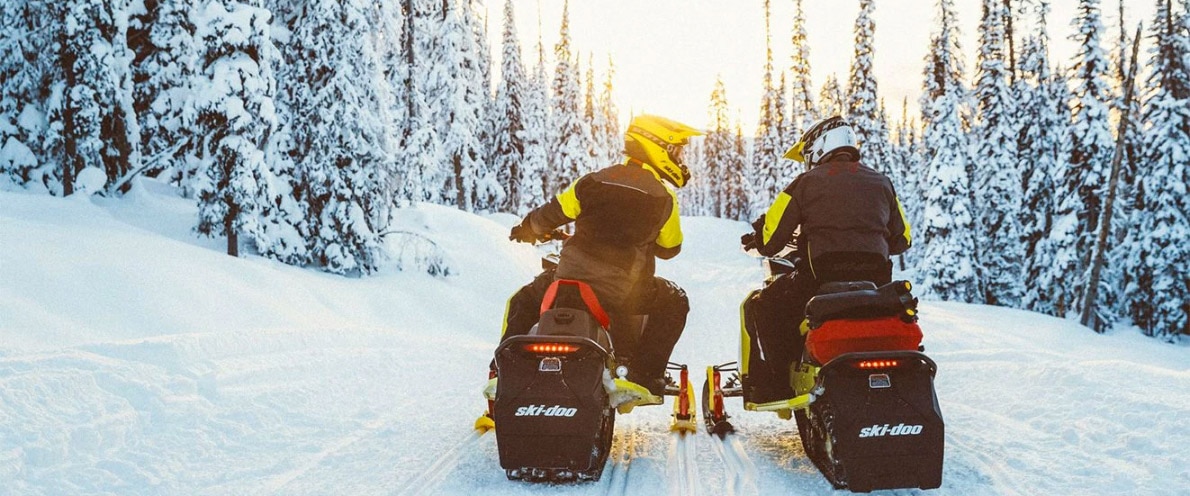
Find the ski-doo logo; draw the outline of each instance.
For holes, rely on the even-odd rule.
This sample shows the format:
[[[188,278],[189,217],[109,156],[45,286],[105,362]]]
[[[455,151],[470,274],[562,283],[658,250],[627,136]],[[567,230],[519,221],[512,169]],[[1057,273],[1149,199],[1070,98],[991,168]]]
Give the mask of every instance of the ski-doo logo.
[[[536,416],[559,417],[574,417],[577,412],[577,408],[569,408],[558,405],[547,407],[543,405],[520,406],[515,412],[515,416]]]
[[[861,438],[891,436],[918,435],[923,431],[923,426],[919,425],[912,425],[898,424],[895,426],[890,426],[890,424],[885,424],[881,425],[877,424],[870,427],[863,428],[858,437]]]

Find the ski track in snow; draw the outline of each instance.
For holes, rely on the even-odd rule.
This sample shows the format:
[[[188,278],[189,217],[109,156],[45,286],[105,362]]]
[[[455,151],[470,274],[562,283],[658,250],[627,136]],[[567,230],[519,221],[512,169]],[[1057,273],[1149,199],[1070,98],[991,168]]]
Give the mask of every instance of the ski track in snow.
[[[194,212],[191,202],[137,189],[125,201],[56,199],[0,192],[0,239],[21,239],[0,253],[0,496],[117,494],[172,495],[309,494],[680,495],[837,494],[803,454],[794,423],[766,413],[744,412],[739,399],[726,404],[738,430],[722,441],[703,432],[679,437],[668,431],[670,406],[644,407],[617,418],[611,451],[601,481],[554,485],[508,481],[499,463],[494,434],[477,436],[470,426],[485,407],[481,392],[507,297],[536,273],[540,250],[505,241],[511,216],[479,217],[436,206],[422,206],[406,216],[450,253],[457,275],[443,280],[416,274],[384,273],[360,279],[334,277],[253,258],[226,258],[219,243],[189,235]],[[1099,336],[1068,321],[993,307],[926,301],[920,308],[927,352],[940,365],[936,385],[947,432],[943,485],[938,491],[879,491],[876,495],[975,495],[1096,494],[1190,496],[1190,432],[1183,427],[1190,406],[1190,346],[1161,344],[1127,330]],[[714,219],[683,219],[686,241],[681,257],[658,263],[658,273],[686,288],[692,304],[688,325],[672,356],[696,369],[737,359],[739,301],[761,282],[760,266],[735,246],[746,224]]]

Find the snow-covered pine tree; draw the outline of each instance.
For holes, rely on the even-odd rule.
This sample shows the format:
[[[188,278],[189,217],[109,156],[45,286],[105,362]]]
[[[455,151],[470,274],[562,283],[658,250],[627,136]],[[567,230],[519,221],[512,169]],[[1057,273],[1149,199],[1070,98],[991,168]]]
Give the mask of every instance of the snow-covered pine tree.
[[[65,2],[0,2],[0,82],[0,152],[0,189],[6,182],[15,186],[61,192],[63,184],[60,178],[63,151],[57,131],[51,132],[47,115],[53,106],[59,106],[63,98],[64,76],[59,59],[60,50],[55,50],[53,45],[64,37],[64,18]]]
[[[137,20],[144,24],[138,27],[146,37],[141,44],[137,60],[133,68],[135,84],[135,108],[141,124],[141,147],[150,174],[160,172],[173,183],[181,185],[194,177],[193,161],[185,158],[198,144],[191,142],[195,117],[193,84],[196,76],[198,56],[197,45],[194,40],[195,26],[189,17],[196,7],[196,0],[146,0],[146,13]],[[192,186],[184,185],[182,190],[193,193]]]
[[[811,78],[810,51],[805,26],[805,19],[802,6],[803,0],[795,0],[795,17],[793,23],[792,34],[791,97],[790,113],[787,126],[790,142],[799,139],[804,132],[818,120],[819,116],[815,105],[813,93],[814,89]]]
[[[707,174],[707,164],[705,154],[704,139],[692,139],[683,152],[683,158],[691,173],[691,178],[685,186],[677,191],[681,211],[683,216],[707,216],[707,198],[712,184]]]
[[[550,125],[548,80],[544,63],[544,47],[539,37],[537,45],[538,59],[533,77],[528,80],[527,102],[525,106],[525,128],[523,132],[524,152],[524,160],[522,164],[522,175],[525,179],[515,213],[523,215],[537,206],[542,204],[556,192],[551,189],[553,173],[549,166],[549,152],[554,128]]]
[[[1074,89],[1070,165],[1066,175],[1061,176],[1054,195],[1059,201],[1050,237],[1054,247],[1053,269],[1062,275],[1054,290],[1055,308],[1059,316],[1075,315],[1079,311],[1095,234],[1098,229],[1102,198],[1102,189],[1105,184],[1114,141],[1109,124],[1109,106],[1113,96],[1106,80],[1108,64],[1099,40],[1103,30],[1098,0],[1080,0],[1077,17],[1073,22],[1078,31],[1074,38],[1080,45],[1071,73]]]
[[[855,52],[852,60],[846,99],[848,120],[851,122],[863,149],[863,161],[868,166],[885,173],[891,172],[890,164],[886,164],[887,157],[875,152],[878,147],[887,146],[887,134],[882,135],[878,129],[878,89],[873,67],[875,23],[872,18],[875,10],[874,0],[860,0],[860,11],[855,22]]]
[[[471,28],[475,57],[477,86],[468,86],[474,94],[478,123],[476,134],[479,145],[478,156],[474,159],[476,179],[471,201],[474,209],[478,211],[490,211],[499,210],[507,200],[507,194],[499,179],[501,171],[493,167],[494,163],[491,159],[493,151],[492,122],[494,118],[495,106],[491,88],[491,56],[488,41],[486,15],[482,21],[479,16],[479,9],[483,4],[476,0],[468,0],[469,4],[463,12],[465,21]]]
[[[919,237],[923,246],[919,267],[923,296],[946,300],[968,302],[978,301],[981,295],[974,257],[975,247],[975,220],[970,202],[970,178],[967,171],[967,136],[960,114],[967,92],[962,83],[963,71],[958,29],[953,0],[940,0],[940,30],[932,36],[931,51],[927,56],[924,90],[920,103],[925,127],[923,135],[928,183],[924,185],[924,215]]]
[[[574,180],[591,169],[587,138],[589,131],[585,131],[580,107],[581,95],[577,65],[572,54],[567,0],[564,5],[559,41],[555,46],[556,67],[551,88],[552,92],[551,104],[552,114],[550,123],[554,130],[549,157],[549,164],[552,181],[546,193],[552,195],[561,191]]]
[[[748,148],[741,124],[737,122],[734,141],[732,151],[727,158],[725,169],[724,213],[723,217],[731,220],[750,221],[750,198],[754,198],[758,194],[750,189],[750,184],[746,177],[746,170],[749,166]]]
[[[474,201],[479,189],[482,170],[483,146],[479,130],[482,122],[482,113],[487,104],[489,89],[484,85],[480,53],[484,48],[477,46],[472,26],[473,11],[470,0],[448,0],[443,3],[443,20],[438,32],[435,56],[446,77],[435,93],[427,91],[426,96],[431,97],[433,106],[440,110],[440,127],[440,134],[448,160],[447,169],[452,172],[449,190],[455,194],[454,205],[469,212],[475,209]]]
[[[1058,180],[1066,174],[1070,154],[1069,129],[1071,120],[1070,91],[1061,70],[1051,71],[1047,19],[1050,9],[1048,0],[1037,3],[1037,22],[1033,32],[1023,43],[1019,78],[1015,87],[1016,118],[1021,124],[1018,142],[1018,155],[1022,163],[1021,178],[1024,193],[1018,212],[1018,221],[1021,227],[1020,236],[1024,261],[1020,279],[1027,283],[1021,302],[1021,308],[1056,316],[1055,287],[1065,275],[1052,270],[1054,251],[1048,235],[1052,229],[1057,205],[1054,194]]]
[[[516,32],[515,15],[512,0],[506,0],[503,13],[501,80],[497,88],[494,116],[492,165],[499,175],[501,184],[507,194],[505,203],[500,207],[503,211],[519,213],[525,183],[540,184],[539,177],[525,175],[522,167],[524,163],[527,96],[529,84],[521,58],[521,51]]]
[[[389,200],[390,163],[393,158],[390,115],[385,108],[387,101],[382,59],[368,36],[375,28],[370,8],[365,0],[317,0],[307,5],[293,32],[290,48],[303,55],[286,67],[283,76],[288,88],[288,107],[296,124],[292,130],[297,169],[296,195],[307,205],[308,211],[302,231],[309,244],[312,260],[334,273],[371,273],[378,269],[382,259],[381,234],[387,229],[391,204]]]
[[[766,51],[760,111],[756,134],[752,143],[751,164],[745,178],[752,183],[751,190],[756,193],[750,200],[749,212],[742,214],[746,218],[763,211],[784,186],[785,177],[782,154],[786,151],[782,146],[784,140],[782,133],[785,126],[784,119],[784,90],[774,84],[774,72],[770,22],[771,14],[770,1],[766,0],[764,4],[765,17]]]
[[[1112,306],[1117,315],[1128,315],[1127,303],[1121,293],[1130,283],[1133,275],[1126,265],[1120,262],[1128,259],[1137,248],[1138,232],[1135,227],[1140,221],[1137,217],[1139,210],[1136,199],[1136,172],[1138,151],[1143,139],[1140,123],[1141,115],[1141,98],[1134,83],[1132,104],[1128,110],[1132,123],[1126,130],[1121,166],[1111,222],[1112,231],[1109,240],[1109,253],[1106,259],[1108,264],[1103,271],[1099,294],[1102,304]],[[1114,117],[1113,122],[1117,122],[1124,109],[1124,96],[1127,83],[1127,64],[1133,36],[1128,33],[1124,0],[1119,0],[1117,7],[1117,34],[1111,62],[1111,80],[1117,96],[1112,106]]]
[[[1127,263],[1137,276],[1125,292],[1129,300],[1128,309],[1134,323],[1148,335],[1170,340],[1179,334],[1190,334],[1190,286],[1186,283],[1190,270],[1190,248],[1185,241],[1190,238],[1190,202],[1186,184],[1190,177],[1190,17],[1190,8],[1183,2],[1183,12],[1177,14],[1171,0],[1158,0],[1156,17],[1151,28],[1152,45],[1148,65],[1153,69],[1145,85],[1145,99],[1143,109],[1143,144],[1140,151],[1138,177],[1141,208],[1138,249]]]
[[[828,118],[834,116],[841,116],[846,117],[846,101],[843,88],[841,87],[836,75],[832,73],[828,75],[820,91],[818,103],[818,109],[822,118]]]
[[[908,97],[904,97],[902,104],[902,112],[897,128],[896,139],[893,145],[893,173],[889,175],[910,223],[911,229],[918,229],[921,207],[920,184],[925,176],[921,159],[920,146],[915,122],[910,120],[908,113]],[[910,250],[898,257],[898,261],[901,271],[915,264],[917,250]]]
[[[380,61],[388,103],[382,103],[381,112],[387,114],[383,120],[392,123],[388,131],[388,140],[392,145],[393,153],[389,162],[391,169],[388,176],[400,179],[389,182],[390,189],[387,193],[394,207],[402,207],[409,201],[405,190],[411,179],[406,168],[407,162],[403,154],[404,146],[409,135],[408,85],[410,64],[406,61],[404,33],[406,18],[402,11],[401,0],[380,0],[375,4],[376,21],[373,38]]]
[[[193,183],[198,203],[199,217],[195,230],[200,234],[213,237],[226,236],[228,255],[238,256],[240,235],[254,240],[262,253],[271,254],[273,246],[261,221],[271,207],[275,195],[269,190],[271,175],[262,151],[276,122],[273,99],[276,88],[271,66],[278,60],[269,35],[270,12],[237,2],[211,1],[200,7],[192,16],[196,29],[194,38],[199,45],[200,80],[196,82],[196,116],[194,131],[199,144],[196,151],[200,164]],[[304,245],[287,246],[296,253],[304,253]],[[293,243],[288,237],[282,243]]]
[[[743,169],[736,169],[737,163],[734,151],[734,139],[732,132],[725,85],[720,75],[711,94],[708,110],[710,120],[704,142],[705,167],[703,171],[706,192],[704,201],[707,215],[723,218],[728,218],[726,205],[731,198],[746,195],[746,189],[742,186]]]
[[[61,119],[61,134],[66,150],[63,179],[64,193],[71,192],[68,178],[85,169],[93,167],[106,172],[108,193],[116,193],[111,189],[126,185],[127,174],[140,168],[140,128],[135,114],[131,65],[134,55],[127,45],[127,34],[130,0],[107,1],[101,0],[70,0],[65,9],[63,39],[61,43],[61,62],[66,74],[66,85],[62,105],[57,116],[51,116],[51,120]]]
[[[977,220],[976,245],[983,294],[982,301],[992,305],[1017,307],[1023,285],[1018,270],[1022,263],[1023,251],[1019,242],[1018,212],[1021,184],[1020,163],[1017,152],[1019,134],[1009,79],[1011,68],[1006,65],[1005,18],[1010,15],[1002,0],[983,0],[981,22],[979,28],[980,43],[975,94],[978,107],[978,123],[975,132],[973,151],[976,162],[974,181]]]
[[[608,69],[596,104],[597,108],[595,118],[592,124],[592,131],[594,140],[599,143],[599,148],[603,153],[596,158],[596,167],[606,166],[620,161],[623,157],[624,139],[621,133],[619,118],[619,112],[613,100],[613,90],[614,66],[609,55]]]

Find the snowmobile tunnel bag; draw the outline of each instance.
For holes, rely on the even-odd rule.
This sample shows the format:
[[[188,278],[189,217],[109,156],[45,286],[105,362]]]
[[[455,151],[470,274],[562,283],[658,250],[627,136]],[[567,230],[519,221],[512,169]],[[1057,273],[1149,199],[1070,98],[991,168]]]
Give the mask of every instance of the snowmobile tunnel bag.
[[[944,425],[934,388],[936,364],[924,354],[914,351],[843,354],[828,364],[820,371],[825,393],[820,400],[830,404],[832,429],[835,435],[835,450],[846,472],[848,489],[855,492],[897,488],[938,488],[942,478],[944,442]]]

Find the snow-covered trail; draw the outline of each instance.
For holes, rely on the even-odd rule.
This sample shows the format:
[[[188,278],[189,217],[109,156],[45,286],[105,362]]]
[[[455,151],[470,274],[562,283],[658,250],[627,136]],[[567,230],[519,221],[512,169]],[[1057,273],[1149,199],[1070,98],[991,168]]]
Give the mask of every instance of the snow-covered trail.
[[[482,218],[428,205],[406,215],[412,227],[435,237],[458,273],[445,281],[415,274],[387,273],[354,281],[249,258],[233,260],[219,253],[220,243],[194,240],[186,230],[194,210],[184,201],[147,189],[113,204],[0,193],[0,435],[0,495],[75,494],[826,494],[834,491],[802,453],[794,423],[769,414],[743,412],[739,400],[728,400],[739,432],[724,443],[702,432],[682,439],[668,432],[670,406],[641,408],[618,419],[609,465],[598,482],[557,486],[508,482],[499,466],[493,435],[475,436],[470,426],[484,406],[480,393],[507,296],[536,273],[537,251],[505,241],[509,217]],[[1100,336],[1068,322],[1024,312],[972,305],[924,302],[921,311],[927,353],[939,363],[937,387],[947,431],[943,487],[929,494],[997,495],[1068,494],[1190,495],[1190,433],[1182,427],[1190,410],[1190,347],[1160,344],[1129,331]],[[672,359],[690,364],[694,386],[701,387],[704,366],[738,358],[738,303],[762,279],[759,264],[736,248],[743,223],[693,217],[684,221],[687,241],[679,258],[659,263],[659,273],[685,287],[693,304],[687,327]]]

